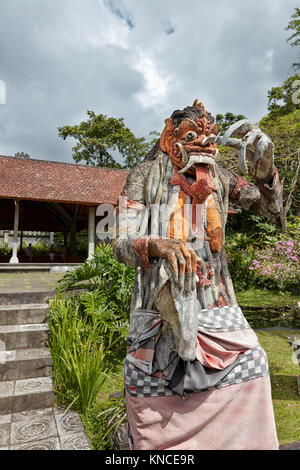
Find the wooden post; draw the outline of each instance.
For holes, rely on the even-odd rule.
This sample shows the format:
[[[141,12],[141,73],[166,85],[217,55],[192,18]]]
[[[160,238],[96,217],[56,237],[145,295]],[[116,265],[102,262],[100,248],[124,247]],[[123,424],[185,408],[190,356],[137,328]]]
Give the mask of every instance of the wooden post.
[[[94,255],[95,245],[95,211],[96,211],[95,207],[89,207],[88,218],[88,259],[92,259],[93,255]]]
[[[13,244],[12,256],[10,260],[10,263],[14,263],[15,264],[19,263],[18,256],[17,258],[18,239],[18,235],[19,217],[19,213],[20,201],[15,200],[15,205],[14,224]]]

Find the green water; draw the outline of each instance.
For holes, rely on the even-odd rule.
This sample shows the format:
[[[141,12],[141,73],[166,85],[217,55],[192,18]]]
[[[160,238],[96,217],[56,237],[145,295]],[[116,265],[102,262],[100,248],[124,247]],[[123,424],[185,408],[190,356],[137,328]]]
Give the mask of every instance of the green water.
[[[236,293],[238,303],[241,307],[246,318],[252,328],[264,328],[282,326],[280,327],[300,328],[300,296],[274,291],[265,291],[252,289],[250,290]]]

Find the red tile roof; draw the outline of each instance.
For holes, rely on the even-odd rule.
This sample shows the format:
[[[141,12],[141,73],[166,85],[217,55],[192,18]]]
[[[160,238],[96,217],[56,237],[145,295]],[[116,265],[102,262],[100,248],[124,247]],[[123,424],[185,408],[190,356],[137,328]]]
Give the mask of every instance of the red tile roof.
[[[94,205],[102,203],[106,203],[115,204],[122,190],[129,172],[129,170],[103,168],[48,161],[4,156],[0,156],[0,198],[12,199],[31,200]]]

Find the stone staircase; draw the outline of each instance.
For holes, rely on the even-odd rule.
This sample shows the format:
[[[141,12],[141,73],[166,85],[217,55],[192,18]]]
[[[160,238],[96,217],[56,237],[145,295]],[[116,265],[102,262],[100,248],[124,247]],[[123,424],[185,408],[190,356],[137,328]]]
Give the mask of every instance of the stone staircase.
[[[47,304],[30,304],[20,305],[6,305],[0,306],[0,343],[2,351],[0,359],[0,414],[21,412],[52,407],[54,403],[54,393],[51,389],[52,385],[52,363],[51,354],[46,344],[49,339],[49,327],[45,317],[49,308]]]
[[[51,353],[47,346],[50,334],[47,318],[49,306],[45,303],[13,304],[7,300],[4,305],[0,305],[0,450],[90,450],[91,448],[82,426],[81,419],[77,413],[71,412],[65,414],[64,410],[54,407],[55,395],[53,390]],[[41,302],[41,296],[36,298]]]

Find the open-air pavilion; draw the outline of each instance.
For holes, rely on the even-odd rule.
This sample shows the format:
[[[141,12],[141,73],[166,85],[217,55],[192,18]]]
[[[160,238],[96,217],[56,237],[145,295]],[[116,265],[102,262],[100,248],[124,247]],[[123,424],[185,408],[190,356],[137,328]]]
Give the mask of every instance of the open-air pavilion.
[[[19,237],[24,231],[59,232],[70,236],[68,262],[77,262],[75,248],[76,234],[84,229],[88,229],[88,259],[93,255],[95,245],[96,209],[101,204],[109,204],[116,205],[118,198],[121,193],[128,174],[127,170],[87,166],[82,165],[7,156],[0,156],[0,230],[14,230],[12,253],[7,261],[14,264],[19,263],[18,253]]]

